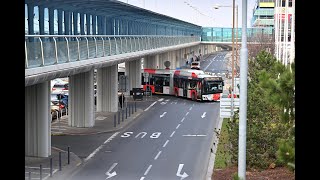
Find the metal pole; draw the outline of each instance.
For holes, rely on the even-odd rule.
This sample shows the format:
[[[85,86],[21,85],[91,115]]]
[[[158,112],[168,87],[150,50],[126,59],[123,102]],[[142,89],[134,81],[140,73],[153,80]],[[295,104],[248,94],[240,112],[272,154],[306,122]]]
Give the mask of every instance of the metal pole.
[[[68,145],[67,149],[68,155],[68,164],[70,164],[70,147]]]
[[[233,0],[233,4],[232,7],[233,11],[232,18],[232,77],[231,94],[231,119],[233,119],[234,111],[234,36],[235,16],[234,18],[235,14],[235,0]]]
[[[118,124],[120,124],[120,111],[118,111]]]
[[[238,63],[239,65],[238,58],[238,36],[239,38],[238,33],[239,35],[238,30],[238,5],[236,5],[236,51],[235,55],[236,61],[235,59],[236,64],[236,68]]]
[[[238,148],[239,146],[238,155],[238,176],[239,178],[244,180],[246,179],[245,174],[246,176],[246,142],[247,110],[247,87],[248,59],[247,38],[247,0],[242,0],[242,35],[240,63],[240,97],[239,118],[239,141]]]
[[[61,152],[59,152],[59,171],[63,170],[62,169],[61,162]]]
[[[116,127],[116,114],[114,114],[114,127]]]
[[[136,101],[135,104],[135,113],[137,111],[136,108]]]
[[[124,120],[124,109],[120,110],[122,111],[122,123]]]
[[[52,158],[50,158],[50,177],[52,177],[52,168],[53,170]]]
[[[42,165],[40,163],[40,180],[42,180]]]

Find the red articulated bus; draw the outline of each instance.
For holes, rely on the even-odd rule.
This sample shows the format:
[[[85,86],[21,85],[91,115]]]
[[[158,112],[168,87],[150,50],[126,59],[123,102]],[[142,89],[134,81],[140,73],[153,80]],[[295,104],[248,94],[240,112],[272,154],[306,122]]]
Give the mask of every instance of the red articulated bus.
[[[174,95],[178,97],[183,97],[194,100],[207,101],[216,101],[220,100],[220,93],[222,93],[224,84],[222,77],[216,76],[211,75],[201,70],[187,69],[174,70],[166,69],[143,69],[142,73],[147,72],[149,73],[149,79],[148,83],[145,83],[142,76],[142,87],[144,91],[148,89],[152,91],[153,94],[163,94]]]

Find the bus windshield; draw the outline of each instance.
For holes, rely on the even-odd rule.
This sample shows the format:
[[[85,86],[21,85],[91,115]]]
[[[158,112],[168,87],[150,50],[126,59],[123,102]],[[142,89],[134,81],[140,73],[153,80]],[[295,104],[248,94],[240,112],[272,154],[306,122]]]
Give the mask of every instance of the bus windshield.
[[[223,89],[223,86],[221,81],[205,81],[204,92],[207,94],[209,94],[222,93]]]

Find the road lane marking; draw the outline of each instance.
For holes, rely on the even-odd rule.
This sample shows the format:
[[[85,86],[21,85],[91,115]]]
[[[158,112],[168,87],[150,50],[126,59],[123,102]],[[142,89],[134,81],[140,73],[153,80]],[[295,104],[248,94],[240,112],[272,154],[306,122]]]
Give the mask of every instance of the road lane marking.
[[[170,136],[171,137],[174,135],[175,131],[174,130]]]
[[[140,180],[144,180],[145,177],[141,177]]]
[[[204,118],[206,116],[206,112],[204,112],[201,116],[201,118]]]
[[[164,98],[162,98],[157,101],[161,101],[160,102],[164,100]]]
[[[178,124],[176,128],[177,130],[179,128],[180,124]]]
[[[190,107],[189,110],[192,110],[192,107]]]
[[[85,162],[92,158],[96,153],[100,151],[100,149],[102,149],[104,145],[112,140],[119,132],[114,133],[111,137],[110,137],[101,145],[91,153],[88,157],[84,159],[84,163]]]
[[[184,136],[190,137],[203,136],[207,136],[205,135],[193,135],[187,134],[189,135],[181,135]]]
[[[170,140],[166,140],[165,144],[162,146],[165,147],[166,146],[169,141]]]
[[[153,159],[156,160],[157,160],[157,159],[161,153],[163,151],[159,151],[155,158]]]
[[[189,113],[188,111],[186,114],[186,117]]]
[[[117,175],[116,171],[114,171],[111,173],[110,173],[112,170],[118,163],[113,163],[113,164],[105,174],[105,175],[109,176],[105,179],[108,179],[112,177]]]
[[[145,171],[144,175],[146,176],[150,170],[152,166],[153,165],[149,165],[148,169]]]
[[[149,110],[153,105],[157,103],[157,101],[156,101],[149,106],[149,107],[144,110],[145,111]]]
[[[184,116],[181,121],[182,123],[185,119],[185,118]]]
[[[161,118],[168,112],[164,112],[164,113],[160,115],[160,119]]]
[[[217,57],[219,56],[215,56],[212,60],[207,66],[204,70],[205,72],[208,67],[209,67],[216,57]]]

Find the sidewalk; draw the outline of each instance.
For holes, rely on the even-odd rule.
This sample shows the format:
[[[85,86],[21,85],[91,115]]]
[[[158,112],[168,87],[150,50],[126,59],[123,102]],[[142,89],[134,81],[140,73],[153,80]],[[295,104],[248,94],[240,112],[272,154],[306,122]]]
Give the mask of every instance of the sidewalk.
[[[127,97],[128,103],[127,116],[125,107],[123,113],[120,110],[120,120],[118,112],[95,112],[95,124],[93,127],[83,128],[72,127],[68,126],[68,115],[62,116],[60,120],[54,120],[51,124],[51,135],[54,136],[61,135],[65,136],[80,135],[88,135],[118,131],[132,123],[140,114],[144,112],[144,107],[139,103],[146,103],[145,107],[158,100],[158,97],[154,96],[148,98],[141,101],[133,101],[132,97]],[[68,149],[60,149],[52,146],[51,151],[51,156],[45,158],[35,157],[29,157],[25,156],[25,180],[34,179],[40,179],[44,180],[47,179],[55,179],[59,180],[66,179],[78,166],[82,164],[83,160],[75,154],[70,149],[69,164],[68,163]],[[40,178],[40,164],[42,168],[41,175],[42,178]],[[59,152],[61,155],[61,161],[59,162]],[[52,158],[52,168],[50,168],[50,162]],[[50,177],[50,170],[52,173],[52,177]],[[116,124],[114,119],[116,116]],[[136,109],[134,108],[136,103]],[[61,167],[60,166],[60,162],[61,162]]]

